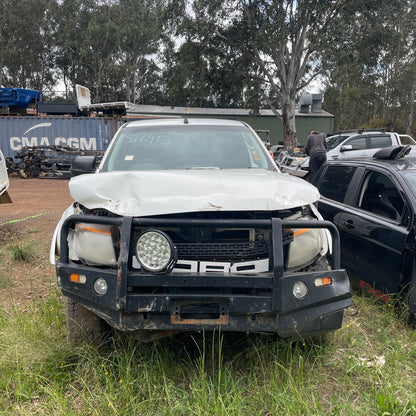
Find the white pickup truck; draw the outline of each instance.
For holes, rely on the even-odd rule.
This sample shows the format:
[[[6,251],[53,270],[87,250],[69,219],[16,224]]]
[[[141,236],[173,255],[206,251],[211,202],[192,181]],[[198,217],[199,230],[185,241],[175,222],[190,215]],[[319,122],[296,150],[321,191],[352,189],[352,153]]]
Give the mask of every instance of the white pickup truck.
[[[11,201],[10,197],[8,194],[7,190],[9,186],[9,182],[6,164],[6,162],[3,154],[0,149],[0,204],[5,203],[10,203]]]
[[[300,179],[281,174],[257,134],[246,123],[222,119],[177,119],[135,120],[124,124],[118,131],[96,172],[73,177],[68,185],[75,202],[64,213],[53,237],[50,260],[56,267],[58,285],[67,299],[66,305],[68,337],[71,342],[99,342],[109,327],[133,334],[140,339],[149,340],[177,332],[212,330],[273,333],[282,337],[298,339],[335,330],[341,326],[345,308],[351,304],[349,281],[346,271],[340,269],[338,232],[333,224],[322,221],[313,204],[320,198],[316,188]],[[80,156],[76,163],[77,173],[90,172],[93,162],[88,167],[89,156]]]

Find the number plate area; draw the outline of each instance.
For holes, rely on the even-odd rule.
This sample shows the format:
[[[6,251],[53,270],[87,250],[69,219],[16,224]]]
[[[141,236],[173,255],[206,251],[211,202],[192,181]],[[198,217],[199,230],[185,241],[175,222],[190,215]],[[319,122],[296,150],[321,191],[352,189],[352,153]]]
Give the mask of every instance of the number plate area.
[[[171,305],[171,324],[200,324],[223,325],[227,325],[229,322],[229,314],[227,302],[207,301],[174,301]]]

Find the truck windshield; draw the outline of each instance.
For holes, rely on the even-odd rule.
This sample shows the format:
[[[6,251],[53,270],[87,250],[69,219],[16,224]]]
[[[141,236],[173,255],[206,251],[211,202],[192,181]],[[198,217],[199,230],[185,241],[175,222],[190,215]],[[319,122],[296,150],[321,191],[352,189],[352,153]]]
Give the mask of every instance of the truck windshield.
[[[271,169],[269,162],[262,144],[251,131],[243,126],[223,126],[185,125],[169,126],[131,126],[121,129],[102,167],[102,171],[133,170],[195,169],[215,169],[256,168]]]

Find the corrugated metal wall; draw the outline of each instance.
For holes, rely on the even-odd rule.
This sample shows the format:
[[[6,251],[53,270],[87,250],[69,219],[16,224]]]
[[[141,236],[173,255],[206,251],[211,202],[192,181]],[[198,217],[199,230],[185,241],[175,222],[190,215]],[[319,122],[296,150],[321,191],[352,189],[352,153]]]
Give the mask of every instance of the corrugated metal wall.
[[[51,117],[0,117],[0,147],[5,157],[14,157],[25,146],[65,145],[88,150],[105,150],[118,127],[122,124],[122,121],[114,118],[96,118]]]
[[[329,133],[333,131],[334,120],[332,115],[327,113],[319,115],[311,114],[302,114],[296,116],[296,127],[299,146],[304,146],[310,131],[314,130],[325,133]],[[269,130],[269,139],[271,144],[273,145],[283,141],[283,124],[281,119],[277,117],[260,115],[253,116],[237,115],[233,115],[229,117],[226,117],[245,122],[251,126],[254,130]],[[224,117],[221,115],[195,115],[183,114],[182,117],[211,117],[209,118]],[[265,135],[260,135],[261,139],[265,139]]]
[[[329,133],[333,131],[333,116],[326,113],[325,115],[317,116],[313,114],[304,114],[296,116],[296,125],[298,142],[300,146],[304,146],[308,135],[311,130],[315,130],[321,132]],[[283,124],[281,119],[277,117],[257,115],[259,116],[237,116],[235,118],[245,122],[250,125],[253,129],[262,130],[269,130],[270,137],[269,140],[272,145],[283,141]],[[263,140],[265,136],[260,135]]]

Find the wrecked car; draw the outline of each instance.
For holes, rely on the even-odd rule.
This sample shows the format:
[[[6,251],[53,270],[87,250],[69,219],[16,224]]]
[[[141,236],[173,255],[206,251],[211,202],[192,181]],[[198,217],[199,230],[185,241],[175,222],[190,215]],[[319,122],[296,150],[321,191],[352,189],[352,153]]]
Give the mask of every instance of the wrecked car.
[[[6,203],[10,203],[11,201],[9,194],[8,195],[9,181],[8,174],[6,165],[6,161],[3,154],[0,149],[0,204]]]
[[[56,264],[58,285],[67,299],[67,323],[69,339],[75,342],[87,339],[98,341],[108,326],[133,334],[144,340],[184,331],[212,330],[275,333],[282,337],[302,338],[340,329],[345,309],[352,303],[348,275],[340,267],[338,231],[332,223],[323,221],[313,204],[320,197],[317,189],[305,181],[281,173],[258,136],[247,124],[237,121],[187,118],[142,120],[126,123],[117,132],[95,173],[76,176],[69,181],[70,192],[75,201],[64,213],[55,231],[51,249],[51,262]]]
[[[15,159],[7,157],[6,162],[9,172],[17,173],[17,175],[23,178],[32,178],[36,177],[47,178],[70,178],[73,160],[81,155],[94,157],[97,164],[101,159],[104,152],[97,150],[87,150],[76,148],[70,146],[52,145],[46,145],[44,146],[25,146],[16,154]]]

